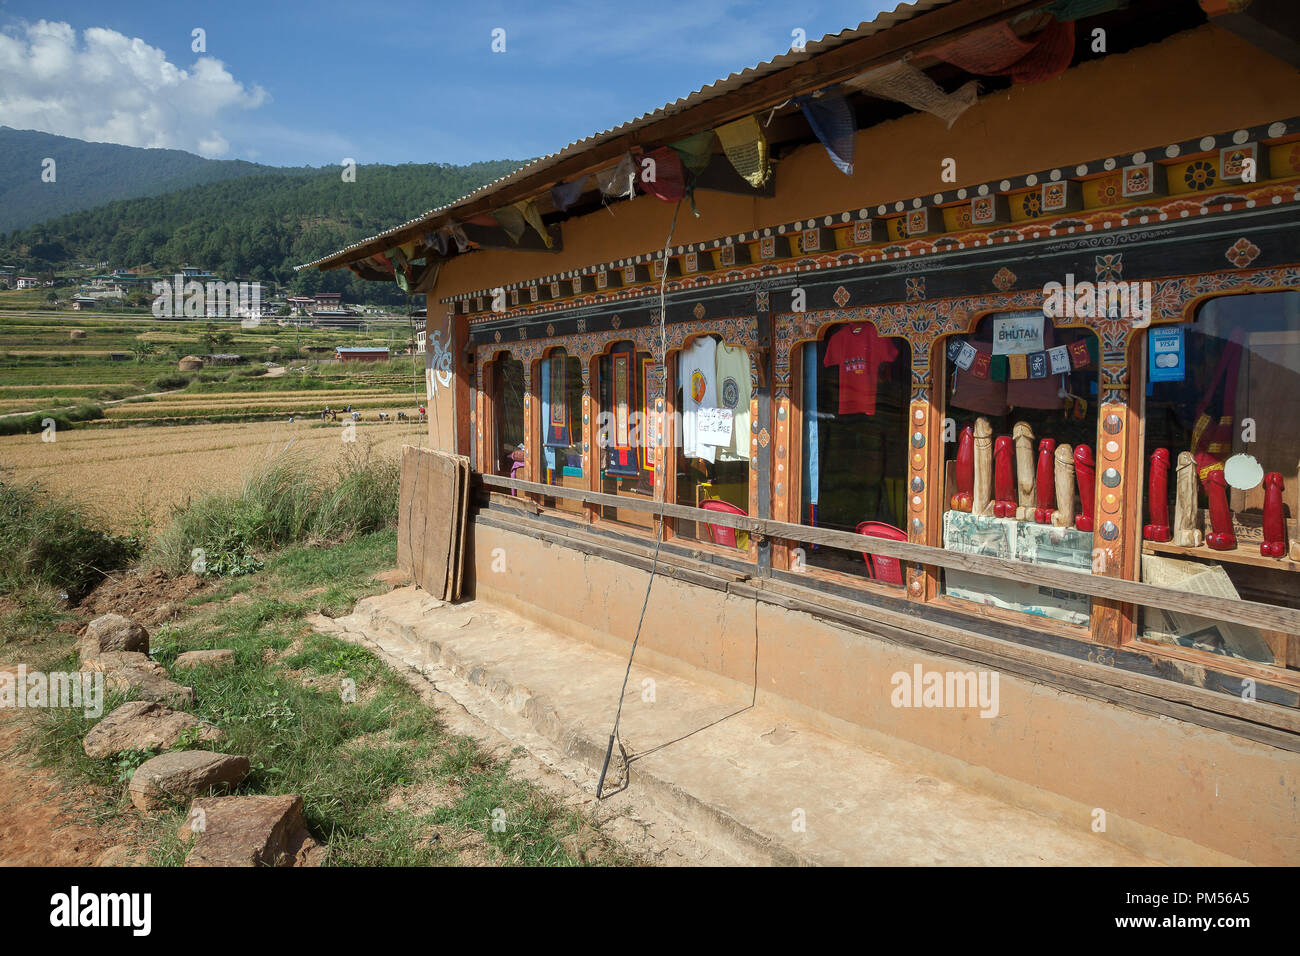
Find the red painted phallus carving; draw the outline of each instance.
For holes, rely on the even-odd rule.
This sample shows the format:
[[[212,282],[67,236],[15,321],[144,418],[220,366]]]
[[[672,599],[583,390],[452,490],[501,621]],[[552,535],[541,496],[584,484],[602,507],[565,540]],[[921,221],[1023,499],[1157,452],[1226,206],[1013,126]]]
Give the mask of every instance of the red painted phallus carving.
[[[974,434],[972,426],[966,426],[960,434],[955,465],[955,475],[956,491],[949,502],[952,510],[967,512],[972,511],[974,480]]]
[[[1014,518],[1016,514],[1016,495],[1013,465],[1013,444],[1011,436],[1000,436],[995,439],[994,452],[994,516],[1001,518]]]
[[[1054,455],[1057,441],[1048,437],[1039,441],[1039,450],[1036,474],[1036,506],[1034,518],[1036,523],[1046,524],[1050,523],[1055,507]]]
[[[1209,500],[1211,531],[1206,536],[1206,543],[1209,548],[1221,551],[1234,550],[1238,545],[1233,529],[1226,482],[1223,471],[1223,464],[1216,456],[1203,452],[1196,456],[1196,463],[1201,481]]]
[[[1094,529],[1095,480],[1095,463],[1092,447],[1085,445],[1078,445],[1074,453],[1076,477],[1082,511],[1075,517],[1075,526],[1077,530],[1091,533]]]
[[[1150,523],[1144,526],[1143,533],[1144,539],[1159,542],[1171,541],[1172,533],[1169,519],[1168,476],[1170,468],[1170,452],[1166,449],[1160,448],[1151,453],[1147,497]]]
[[[1260,547],[1261,555],[1269,557],[1280,558],[1287,554],[1287,536],[1283,500],[1284,482],[1281,473],[1272,472],[1267,474],[1264,479],[1265,499],[1263,513],[1263,542]]]

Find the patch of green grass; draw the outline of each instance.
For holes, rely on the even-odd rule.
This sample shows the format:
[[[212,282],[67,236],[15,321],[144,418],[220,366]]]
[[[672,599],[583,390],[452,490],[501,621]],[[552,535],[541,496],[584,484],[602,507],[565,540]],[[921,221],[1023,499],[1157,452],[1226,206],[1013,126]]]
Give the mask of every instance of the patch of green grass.
[[[139,552],[139,542],[131,538],[118,537],[104,530],[72,499],[50,492],[38,484],[15,484],[0,477],[0,593],[17,595],[45,590],[65,593],[75,601],[84,595],[108,573],[124,568]]]
[[[171,524],[155,540],[147,560],[157,566],[178,574],[190,568],[196,548],[203,552],[207,573],[223,576],[247,574],[261,569],[259,554],[291,546],[345,540],[396,526],[398,462],[370,457],[368,448],[358,448],[343,456],[334,475],[320,475],[314,463],[302,457],[284,456],[248,479],[237,493],[219,492],[202,497],[174,515]]]

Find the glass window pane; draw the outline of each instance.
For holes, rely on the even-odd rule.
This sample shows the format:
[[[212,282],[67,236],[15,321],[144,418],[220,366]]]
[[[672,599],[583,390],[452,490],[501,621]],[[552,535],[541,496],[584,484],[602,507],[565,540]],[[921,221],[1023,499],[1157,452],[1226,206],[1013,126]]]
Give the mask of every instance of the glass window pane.
[[[1238,598],[1293,608],[1300,607],[1299,564],[1289,556],[1296,531],[1300,421],[1300,292],[1279,292],[1224,296],[1208,300],[1199,307],[1192,323],[1152,327],[1147,333],[1145,496],[1141,574],[1148,583],[1226,599]],[[1300,668],[1300,647],[1295,636],[1155,609],[1142,609],[1139,634],[1144,638],[1250,662]]]
[[[946,400],[943,546],[948,549],[1091,572],[1093,560],[1093,504],[1100,353],[1096,335],[1083,328],[1058,328],[1040,311],[986,315],[973,333],[943,339],[947,360],[944,387]],[[1090,623],[1090,597],[1036,583],[945,568],[943,575],[943,593],[961,600],[1082,626]]]
[[[803,476],[800,521],[805,524],[905,541],[908,414],[911,350],[905,339],[880,336],[870,323],[848,323],[828,329],[822,340],[801,347],[803,429],[802,440]],[[838,571],[902,588],[901,569],[896,561],[828,547],[804,544],[795,564]]]

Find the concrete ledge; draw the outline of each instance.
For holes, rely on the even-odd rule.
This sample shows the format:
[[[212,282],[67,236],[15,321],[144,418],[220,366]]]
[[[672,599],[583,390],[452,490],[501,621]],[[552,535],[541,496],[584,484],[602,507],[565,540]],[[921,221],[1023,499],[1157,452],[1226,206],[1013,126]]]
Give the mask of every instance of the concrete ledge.
[[[828,735],[784,714],[638,663],[633,667],[624,706],[622,738],[631,756],[630,787],[739,861],[781,865],[1141,865],[1153,862],[1091,831],[1084,822],[1069,827]],[[413,588],[362,601],[350,617],[316,624],[348,639],[371,642],[404,663],[429,675],[449,673],[503,710],[519,716],[567,757],[597,771],[602,761],[626,659],[536,625],[482,599],[456,606],[443,605]],[[621,762],[616,749],[608,786],[618,787]],[[442,678],[438,689],[456,694]]]

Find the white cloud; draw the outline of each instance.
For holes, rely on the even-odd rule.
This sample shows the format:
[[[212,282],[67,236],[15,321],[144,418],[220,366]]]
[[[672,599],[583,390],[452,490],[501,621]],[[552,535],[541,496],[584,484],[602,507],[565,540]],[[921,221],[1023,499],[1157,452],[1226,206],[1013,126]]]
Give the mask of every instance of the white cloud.
[[[271,100],[263,87],[239,83],[220,60],[201,55],[187,70],[168,61],[165,52],[142,41],[102,27],[84,30],[79,44],[76,30],[66,23],[41,20],[0,35],[0,124],[22,129],[29,128],[82,139],[142,147],[179,148],[211,157],[225,156],[231,147],[223,129],[233,112],[255,109]]]

